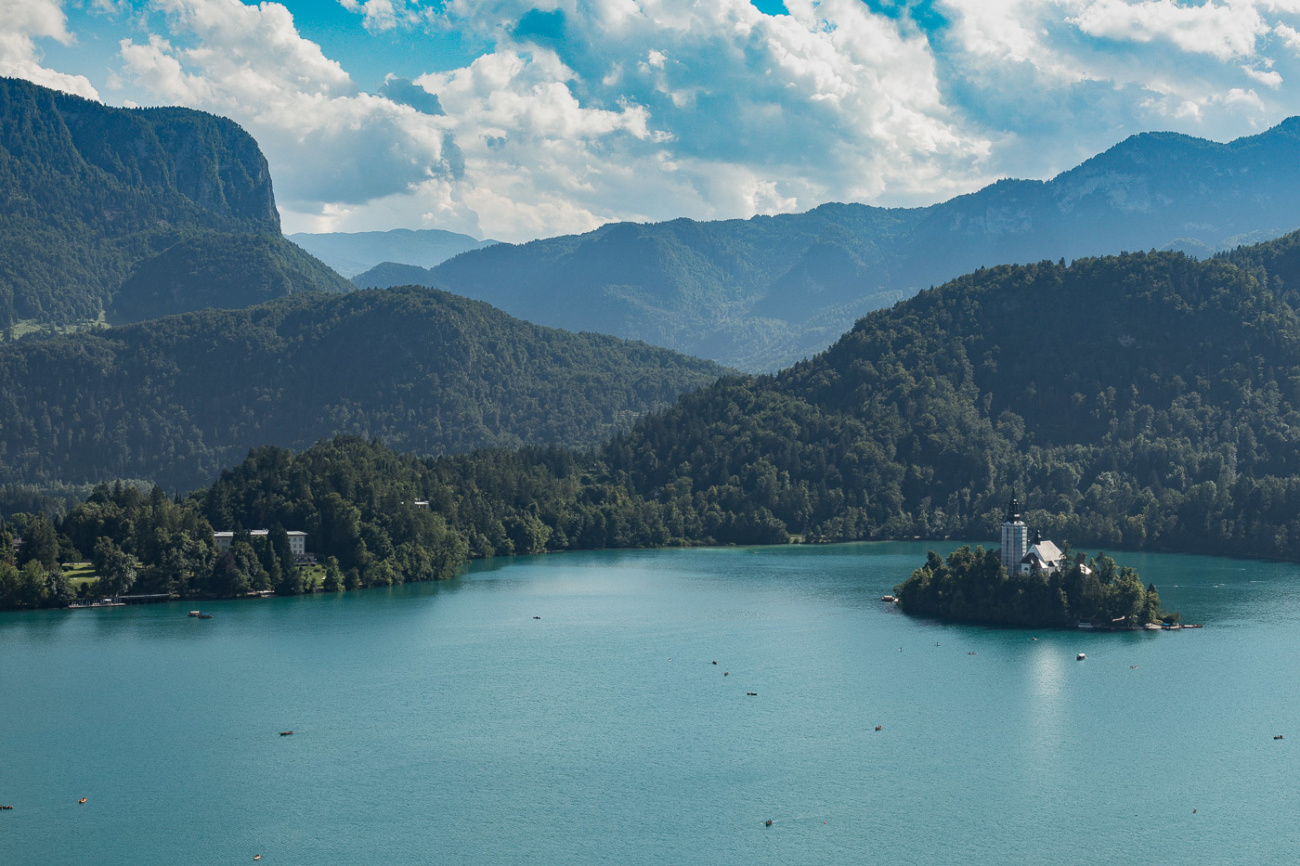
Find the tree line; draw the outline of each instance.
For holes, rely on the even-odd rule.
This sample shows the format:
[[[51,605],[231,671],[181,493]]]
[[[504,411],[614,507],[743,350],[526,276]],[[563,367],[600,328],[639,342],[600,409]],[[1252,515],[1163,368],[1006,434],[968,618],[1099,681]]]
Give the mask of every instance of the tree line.
[[[1064,566],[1058,571],[1006,572],[997,551],[965,545],[950,553],[946,560],[931,550],[925,563],[894,589],[904,613],[958,622],[1021,628],[1065,628],[1084,623],[1108,627],[1132,627],[1163,620],[1175,622],[1180,615],[1163,611],[1155,585],[1143,586],[1141,577],[1131,567],[1119,565],[1103,553],[1093,559],[1082,553],[1066,553]]]

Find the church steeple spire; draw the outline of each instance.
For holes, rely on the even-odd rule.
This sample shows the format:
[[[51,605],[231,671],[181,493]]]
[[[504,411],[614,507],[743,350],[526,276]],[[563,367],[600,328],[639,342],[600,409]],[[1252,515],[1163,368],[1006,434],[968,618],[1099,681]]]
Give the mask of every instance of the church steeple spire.
[[[1021,561],[1027,552],[1028,546],[1028,529],[1021,519],[1019,503],[1013,489],[1006,516],[1001,528],[1001,541],[1000,562],[1009,574],[1017,573],[1020,569]]]

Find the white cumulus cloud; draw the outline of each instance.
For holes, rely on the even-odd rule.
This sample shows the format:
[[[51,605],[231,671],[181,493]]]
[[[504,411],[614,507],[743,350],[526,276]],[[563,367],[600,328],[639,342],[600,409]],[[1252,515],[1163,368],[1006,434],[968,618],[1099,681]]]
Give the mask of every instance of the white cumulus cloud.
[[[413,39],[435,39],[450,32],[494,46],[463,68],[429,72],[409,84],[390,78],[376,94],[361,93],[343,69],[298,32],[288,11],[274,2],[246,5],[238,0],[152,0],[151,9],[164,13],[167,31],[122,43],[123,77],[159,99],[226,114],[255,134],[272,164],[279,200],[291,228],[375,228],[429,223],[511,239],[585,230],[615,219],[719,218],[808,208],[829,200],[860,199],[919,204],[989,180],[990,138],[946,104],[930,41],[909,19],[876,14],[858,0],[787,0],[788,15],[765,16],[745,0],[453,0],[427,5],[399,0],[339,0],[372,31],[402,28]]]
[[[154,0],[152,7],[165,14],[171,39],[154,34],[146,41],[125,40],[121,47],[124,75],[162,101],[196,107],[233,118],[255,135],[271,163],[281,212],[330,222],[370,201],[418,191],[430,182],[453,183],[461,168],[460,156],[441,119],[403,103],[360,91],[338,63],[324,56],[319,46],[299,35],[288,9],[274,2],[250,6],[236,0]],[[444,217],[461,229],[474,230],[473,215],[455,209]]]
[[[613,218],[727,217],[811,207],[830,199],[891,197],[906,202],[962,189],[980,174],[989,141],[961,125],[941,97],[933,56],[924,34],[903,22],[873,13],[857,0],[790,0],[786,16],[765,16],[744,0],[559,0],[541,12],[529,2],[450,0],[439,12],[426,11],[426,22],[437,32],[453,29],[496,41],[497,49],[465,69],[426,75],[419,82],[440,97],[466,158],[469,199],[488,225],[512,224],[501,233],[551,232],[590,227]]]
[[[146,28],[122,41],[116,80],[135,100],[189,105],[232,117],[256,136],[270,160],[286,228],[314,230],[437,226],[513,240],[585,230],[615,219],[722,218],[805,209],[836,199],[888,205],[931,203],[1005,176],[1048,177],[1138,131],[1168,129],[1225,140],[1263,128],[1300,109],[1289,85],[1300,71],[1300,0],[939,0],[878,5],[856,0],[786,0],[787,15],[764,15],[747,0],[336,0],[355,16],[357,40],[373,39],[377,58],[400,43],[406,63],[359,86],[341,64],[300,32],[288,10],[278,3],[234,0],[93,0],[102,14]],[[40,67],[40,40],[72,41],[56,0],[9,0],[0,10],[0,62],[36,64],[28,77],[61,75]],[[411,68],[426,46],[430,66]]]
[[[1168,129],[1224,140],[1260,130],[1300,110],[1300,100],[1284,85],[1299,71],[1300,39],[1291,40],[1300,21],[1299,0],[938,0],[937,7],[950,22],[937,37],[945,94],[971,118],[1003,131],[994,144],[994,162],[1013,174],[1045,177],[1137,131]]]
[[[1208,2],[1192,5],[1166,0],[1148,0],[1132,3],[1121,0],[1094,0],[1071,19],[1086,34],[1123,41],[1148,42],[1157,39],[1167,39],[1184,51],[1207,54],[1222,61],[1249,56],[1254,52],[1257,38],[1269,31],[1254,2]]]
[[[64,44],[71,44],[74,40],[67,28],[66,16],[61,2],[57,0],[0,0],[0,76],[23,78],[44,86],[91,98],[98,98],[97,92],[87,77],[60,72],[44,67],[36,39],[51,39]]]

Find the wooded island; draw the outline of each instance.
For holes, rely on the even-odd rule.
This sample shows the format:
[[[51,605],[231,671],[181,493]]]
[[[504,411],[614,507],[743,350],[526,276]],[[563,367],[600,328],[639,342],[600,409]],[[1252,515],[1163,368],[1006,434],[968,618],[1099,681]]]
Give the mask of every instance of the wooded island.
[[[1176,622],[1180,614],[1163,612],[1155,585],[1145,586],[1134,568],[1119,565],[1102,552],[1094,560],[1083,553],[1071,554],[1067,542],[1065,552],[1036,533],[1030,543],[1027,525],[1021,520],[1018,500],[1013,495],[1001,528],[1002,548],[993,551],[967,545],[952,552],[945,561],[932,549],[925,564],[894,590],[904,613],[966,623],[1029,628],[1072,627],[1133,628],[1160,621]]]

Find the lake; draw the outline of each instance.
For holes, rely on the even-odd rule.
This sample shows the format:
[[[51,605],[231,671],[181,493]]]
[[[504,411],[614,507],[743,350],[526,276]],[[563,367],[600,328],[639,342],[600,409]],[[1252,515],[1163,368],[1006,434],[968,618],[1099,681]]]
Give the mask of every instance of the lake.
[[[196,603],[0,615],[0,805],[0,863],[97,864],[266,864],[941,864],[1136,863],[1162,857],[1205,863],[1294,863],[1300,856],[1300,569],[1298,565],[1149,554],[1117,554],[1201,630],[1151,633],[1032,632],[941,625],[907,618],[879,598],[921,563],[931,543],[580,553],[478,563],[454,581],[324,596],[206,603],[210,621],[185,616]]]

